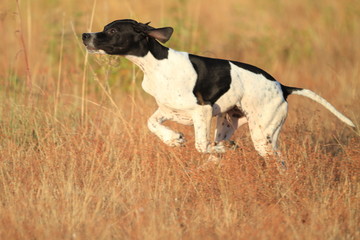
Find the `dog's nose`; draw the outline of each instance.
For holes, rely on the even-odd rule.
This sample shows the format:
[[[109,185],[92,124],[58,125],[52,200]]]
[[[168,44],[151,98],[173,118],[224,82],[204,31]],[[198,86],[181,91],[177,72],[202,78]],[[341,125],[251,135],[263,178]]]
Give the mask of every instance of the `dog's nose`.
[[[85,43],[86,42],[91,38],[91,35],[88,33],[83,33],[82,35],[82,39]]]

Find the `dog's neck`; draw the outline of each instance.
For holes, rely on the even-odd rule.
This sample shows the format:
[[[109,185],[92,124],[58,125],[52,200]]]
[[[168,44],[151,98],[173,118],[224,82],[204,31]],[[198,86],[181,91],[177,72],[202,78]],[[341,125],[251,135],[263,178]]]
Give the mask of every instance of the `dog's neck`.
[[[144,56],[128,55],[124,56],[128,59],[141,68],[144,72],[148,69],[154,67],[154,65],[157,61],[161,60],[166,59],[168,58],[169,48],[166,47],[162,45],[154,39],[150,37],[146,43],[145,49],[146,47],[148,50]]]
[[[152,55],[158,60],[166,59],[168,56],[168,50],[170,49],[162,45],[157,41],[154,39],[150,37],[148,41],[148,48]]]

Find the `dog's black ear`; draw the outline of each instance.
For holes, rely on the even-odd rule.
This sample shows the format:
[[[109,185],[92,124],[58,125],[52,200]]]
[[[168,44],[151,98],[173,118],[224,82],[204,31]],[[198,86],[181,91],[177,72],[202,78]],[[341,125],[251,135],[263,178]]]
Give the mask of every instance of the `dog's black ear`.
[[[173,28],[169,27],[163,27],[165,28],[161,28],[153,29],[149,30],[146,32],[148,36],[152,37],[158,40],[163,43],[166,43],[170,38],[173,32]]]

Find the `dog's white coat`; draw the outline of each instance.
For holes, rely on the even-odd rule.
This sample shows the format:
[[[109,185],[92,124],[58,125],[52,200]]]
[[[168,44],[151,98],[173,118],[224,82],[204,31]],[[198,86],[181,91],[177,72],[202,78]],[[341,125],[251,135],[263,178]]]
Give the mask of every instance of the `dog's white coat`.
[[[215,142],[217,143],[230,138],[236,127],[248,122],[255,147],[261,156],[265,156],[275,150],[278,133],[286,117],[287,111],[287,103],[283,97],[280,84],[275,81],[270,81],[263,76],[241,68],[231,63],[231,83],[230,88],[213,106],[207,105],[199,105],[193,91],[197,79],[197,75],[189,59],[188,53],[169,49],[168,59],[158,60],[149,52],[145,57],[125,56],[144,71],[144,78],[142,84],[143,89],[155,98],[158,104],[159,108],[148,120],[149,129],[167,144],[173,146],[181,145],[184,141],[182,134],[173,131],[160,123],[169,120],[184,124],[194,124],[196,148],[201,152],[225,151],[221,145],[214,146],[210,145],[210,124],[212,116],[218,116],[217,129],[215,135]],[[231,111],[235,106],[247,113],[247,119],[243,117],[239,119],[231,116]]]
[[[183,135],[172,130],[161,124],[165,121],[171,120],[186,125],[194,125],[195,137],[195,146],[198,151],[208,153],[225,151],[222,141],[229,139],[237,128],[248,122],[252,140],[257,151],[260,155],[265,157],[269,155],[279,154],[277,150],[277,141],[280,130],[286,119],[288,104],[284,98],[280,82],[267,79],[264,75],[249,71],[234,64],[229,61],[231,81],[230,88],[212,105],[199,105],[197,97],[192,93],[197,80],[197,74],[189,58],[189,53],[169,49],[167,58],[160,60],[156,59],[149,51],[145,57],[139,57],[130,55],[124,56],[140,67],[144,73],[142,85],[143,89],[157,100],[158,108],[148,121],[148,128],[165,143],[171,146],[178,146],[183,144],[185,140]],[[310,90],[302,89],[292,93],[308,97],[323,105],[341,120],[350,126],[355,127],[351,120],[340,113],[328,102]],[[217,116],[217,124],[215,134],[214,145],[210,143],[210,124],[212,116]],[[96,49],[93,43],[94,33],[91,33],[92,37],[87,46],[89,52],[105,54],[103,50]]]

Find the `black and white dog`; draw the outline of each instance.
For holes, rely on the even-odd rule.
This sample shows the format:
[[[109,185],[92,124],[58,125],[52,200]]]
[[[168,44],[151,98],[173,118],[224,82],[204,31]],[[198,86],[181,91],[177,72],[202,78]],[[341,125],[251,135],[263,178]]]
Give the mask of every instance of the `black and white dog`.
[[[174,50],[161,45],[158,41],[164,43],[169,40],[173,32],[172,27],[157,28],[129,19],[115,21],[105,26],[102,32],[82,34],[83,42],[89,52],[94,53],[103,53],[113,55],[122,55],[140,67],[144,73],[144,78],[142,84],[143,89],[155,98],[159,109],[148,119],[148,128],[165,143],[171,146],[178,146],[183,144],[185,140],[183,135],[170,129],[162,124],[164,121],[171,120],[182,124],[193,125],[195,132],[195,146],[198,151],[203,153],[224,152],[225,148],[221,142],[230,138],[236,129],[247,122],[250,130],[253,143],[258,153],[263,157],[277,153],[277,141],[279,133],[287,115],[288,104],[286,100],[291,93],[307,97],[321,104],[346,124],[355,127],[353,122],[339,112],[328,102],[310,90],[285,86],[281,84],[265,71],[249,64],[227,60],[208,58]],[[213,116],[217,116],[217,124],[214,143],[210,143],[210,124]]]

